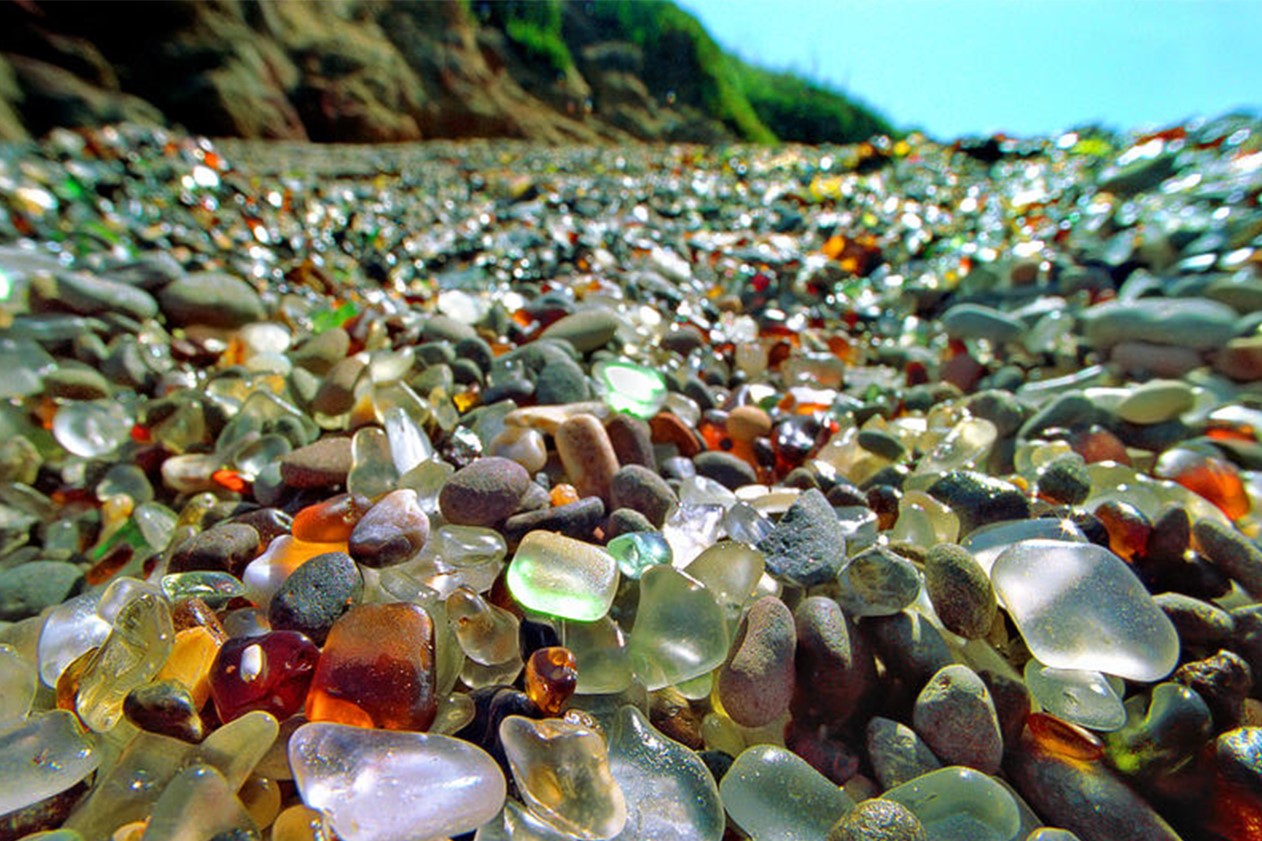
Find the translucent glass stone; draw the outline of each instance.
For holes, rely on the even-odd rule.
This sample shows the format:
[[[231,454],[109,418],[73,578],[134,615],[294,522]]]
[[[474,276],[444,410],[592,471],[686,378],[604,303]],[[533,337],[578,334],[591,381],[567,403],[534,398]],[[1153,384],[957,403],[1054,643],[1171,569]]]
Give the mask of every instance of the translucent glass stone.
[[[727,814],[754,841],[818,841],[826,837],[834,823],[854,806],[854,802],[844,791],[808,764],[805,760],[783,747],[764,744],[751,747],[740,753],[722,779],[720,792]]]
[[[610,771],[608,751],[604,738],[592,729],[570,720],[553,718],[537,721],[514,715],[506,718],[500,723],[499,734],[519,792],[529,807],[548,824],[578,839],[589,841],[612,838],[623,829],[627,820],[627,807],[622,790]]]
[[[199,598],[216,611],[233,599],[244,595],[245,591],[243,583],[230,573],[206,570],[169,574],[162,577],[160,584],[165,595],[173,603],[185,598],[194,597]]]
[[[565,619],[593,621],[607,614],[617,589],[618,567],[614,557],[600,547],[558,534],[534,530],[523,538],[507,569],[506,580],[510,592],[518,603],[530,610]]]
[[[647,570],[641,578],[639,603],[629,645],[632,663],[636,673],[650,691],[697,678],[717,668],[726,658],[729,637],[724,615],[711,593],[700,583],[672,567],[656,566]]]
[[[682,568],[687,565],[705,549],[719,539],[723,531],[723,521],[727,508],[719,504],[694,504],[681,502],[679,506],[672,509],[662,528],[662,534],[671,548],[674,566]]]
[[[465,741],[438,734],[367,729],[339,724],[318,722],[303,725],[290,736],[288,754],[303,803],[325,813],[334,832],[345,841],[430,841],[469,832],[493,818],[505,804],[506,782],[497,763],[481,749]]]
[[[457,583],[480,593],[489,590],[503,568],[508,547],[502,535],[492,529],[474,526],[448,525],[440,527],[425,547],[424,556],[432,560],[438,571],[449,574],[454,577]]]
[[[984,571],[990,574],[995,561],[1008,547],[1021,541],[1037,539],[1079,543],[1087,542],[1080,529],[1071,521],[1046,518],[995,523],[977,528],[970,533],[960,545],[972,554]]]
[[[885,792],[883,798],[901,803],[919,818],[929,837],[940,841],[1007,841],[1015,837],[1021,825],[1021,816],[1016,802],[1004,787],[987,775],[970,768],[951,766],[927,773]]]
[[[485,455],[508,458],[520,464],[529,472],[533,474],[543,469],[547,461],[547,444],[543,435],[537,430],[525,427],[506,426],[488,442]]]
[[[628,705],[618,710],[609,733],[609,762],[612,775],[621,788],[627,805],[627,822],[615,841],[721,841],[725,826],[724,810],[717,787],[708,769],[695,752],[659,732],[638,708]]]
[[[894,528],[889,531],[888,537],[891,542],[901,542],[926,547],[939,543],[952,543],[957,540],[959,532],[959,519],[948,506],[923,491],[907,489],[899,501],[899,513]]]
[[[167,601],[151,593],[142,593],[119,611],[109,635],[89,661],[80,679],[75,709],[84,723],[94,730],[104,732],[114,727],[122,716],[122,701],[131,690],[149,681],[165,662],[171,651],[175,634]]]
[[[1034,658],[1025,663],[1024,676],[1026,685],[1033,697],[1045,711],[1064,720],[1092,730],[1106,732],[1121,728],[1126,722],[1126,710],[1122,699],[1104,675],[1096,671],[1054,669],[1046,666]]]
[[[401,475],[395,466],[387,434],[377,427],[366,427],[357,431],[352,439],[352,466],[347,478],[347,490],[353,496],[362,496],[373,501],[395,489]]]
[[[0,338],[0,365],[5,374],[0,380],[0,399],[18,398],[38,394],[43,387],[42,376],[56,366],[55,360],[36,342],[20,339]]]
[[[492,821],[480,827],[473,841],[571,841],[570,836],[553,828],[525,807],[510,799],[506,801],[504,811]]]
[[[391,406],[383,412],[383,422],[391,455],[395,469],[401,476],[434,456],[434,448],[423,427],[414,420],[402,406]]]
[[[54,710],[26,719],[16,719],[0,725],[0,767],[4,768],[4,785],[0,787],[0,814],[6,814],[33,804],[66,790],[96,770],[102,758],[91,735],[84,733],[73,713],[63,710]]]
[[[752,545],[756,544],[764,538],[773,530],[774,526],[771,521],[752,505],[742,502],[738,502],[728,509],[723,520],[723,528],[731,539]]]
[[[607,616],[594,622],[564,621],[560,623],[561,640],[564,646],[574,653],[578,675],[575,691],[580,694],[612,694],[624,691],[632,684],[633,674],[630,657],[625,637],[620,626]]]
[[[154,806],[146,830],[140,841],[195,841],[233,830],[255,831],[254,823],[233,790],[219,771],[209,765],[195,765],[180,772],[165,788]]]
[[[447,598],[447,615],[459,643],[466,656],[478,663],[488,665],[504,663],[518,655],[518,633],[520,620],[510,612],[487,601],[469,588],[459,587]]]
[[[399,477],[397,487],[413,489],[417,494],[418,504],[425,513],[432,515],[439,511],[438,498],[441,490],[447,480],[455,471],[454,466],[438,459],[428,459],[417,465]]]
[[[703,584],[713,596],[728,620],[738,620],[742,607],[754,592],[764,572],[764,554],[746,543],[726,540],[718,542],[706,549],[684,569],[685,573]]]
[[[632,579],[639,579],[644,570],[654,565],[671,564],[671,548],[659,532],[633,532],[617,536],[607,544],[606,549],[615,558],[622,574]]]
[[[626,412],[645,419],[650,418],[660,410],[667,397],[667,384],[662,374],[657,370],[624,361],[602,360],[594,365],[592,371],[599,393],[611,410],[618,412]]]
[[[65,404],[60,407],[53,419],[52,430],[54,437],[61,446],[74,455],[90,458],[108,455],[129,439],[134,420],[119,401],[79,401]]]
[[[931,447],[919,461],[914,472],[918,475],[928,475],[960,469],[967,469],[984,463],[998,437],[997,429],[991,421],[975,417],[970,417],[962,420]]]
[[[996,594],[1022,635],[1033,656],[1052,668],[1098,671],[1137,681],[1153,682],[1169,674],[1178,661],[1179,641],[1175,628],[1131,570],[1111,552],[1096,545],[1030,539],[1010,546],[995,562],[991,572]]]
[[[10,645],[0,644],[0,728],[15,719],[20,719],[26,716],[37,689],[38,679],[34,665],[20,654]]]
[[[49,687],[55,686],[58,678],[69,664],[91,649],[101,644],[109,634],[114,620],[129,601],[144,593],[160,593],[156,586],[132,578],[124,577],[116,580],[105,590],[77,596],[52,609],[44,623],[37,648],[40,678]]]

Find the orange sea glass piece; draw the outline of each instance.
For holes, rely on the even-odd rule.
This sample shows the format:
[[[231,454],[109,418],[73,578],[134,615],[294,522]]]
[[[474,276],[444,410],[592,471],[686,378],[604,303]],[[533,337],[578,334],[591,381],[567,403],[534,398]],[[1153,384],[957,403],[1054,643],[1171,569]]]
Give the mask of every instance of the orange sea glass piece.
[[[524,682],[526,695],[548,716],[558,716],[576,688],[578,675],[575,655],[568,649],[557,645],[536,650],[526,661]]]
[[[306,702],[306,717],[312,721],[324,721],[386,729],[424,731],[432,724],[438,710],[435,692],[435,637],[432,619],[421,606],[409,603],[359,604],[340,617],[329,632]]]
[[[1103,757],[1105,748],[1102,740],[1084,728],[1043,712],[1033,712],[1026,718],[1026,725],[1036,745],[1048,753],[1074,760],[1087,761],[1096,761]]]
[[[1159,478],[1172,480],[1208,500],[1234,521],[1249,513],[1251,504],[1243,482],[1234,466],[1224,460],[1185,447],[1175,447],[1163,453],[1154,465],[1153,474]]]
[[[362,516],[371,506],[370,500],[344,493],[302,509],[294,517],[291,531],[294,538],[304,542],[327,543],[345,542]]]
[[[1151,522],[1141,511],[1131,504],[1116,500],[1108,500],[1100,505],[1094,512],[1095,517],[1103,524],[1109,536],[1110,550],[1128,562],[1133,562],[1134,558],[1146,554],[1148,543],[1152,530]]]

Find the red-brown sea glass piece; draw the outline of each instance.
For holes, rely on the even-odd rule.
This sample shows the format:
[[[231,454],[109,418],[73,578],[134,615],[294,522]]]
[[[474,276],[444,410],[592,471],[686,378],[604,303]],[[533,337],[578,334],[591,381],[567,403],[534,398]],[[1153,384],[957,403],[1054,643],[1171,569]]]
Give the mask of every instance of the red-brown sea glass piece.
[[[297,631],[274,631],[258,636],[229,639],[220,649],[210,670],[210,689],[219,717],[225,723],[254,710],[266,711],[282,721],[302,709],[320,654],[319,650],[309,638]]]
[[[1094,512],[1095,516],[1104,526],[1109,536],[1110,550],[1128,562],[1133,562],[1135,557],[1145,555],[1152,530],[1151,522],[1141,511],[1131,504],[1117,500],[1108,500],[1100,505]]]
[[[1222,459],[1187,448],[1177,447],[1164,452],[1154,465],[1153,474],[1159,478],[1172,480],[1208,500],[1234,521],[1249,513],[1251,504],[1242,480],[1234,466]]]
[[[1104,755],[1104,744],[1098,737],[1084,728],[1043,712],[1033,712],[1026,718],[1026,725],[1037,746],[1048,753],[1070,759],[1085,761],[1096,761]]]
[[[532,654],[526,662],[524,683],[527,696],[548,716],[558,716],[575,689],[578,675],[575,655],[569,649],[558,646],[540,648]]]
[[[432,723],[438,710],[435,689],[435,639],[432,619],[421,606],[409,603],[359,604],[338,619],[330,631],[307,698],[306,711],[307,719],[383,729],[425,731]]]
[[[372,504],[369,500],[343,493],[302,509],[293,517],[292,534],[297,540],[320,543],[334,543],[347,541],[356,524]]]
[[[1084,461],[1089,464],[1107,461],[1112,461],[1129,466],[1131,462],[1125,446],[1117,436],[1102,427],[1094,425],[1087,429],[1076,431],[1069,434],[1066,439],[1073,450],[1083,457]]]

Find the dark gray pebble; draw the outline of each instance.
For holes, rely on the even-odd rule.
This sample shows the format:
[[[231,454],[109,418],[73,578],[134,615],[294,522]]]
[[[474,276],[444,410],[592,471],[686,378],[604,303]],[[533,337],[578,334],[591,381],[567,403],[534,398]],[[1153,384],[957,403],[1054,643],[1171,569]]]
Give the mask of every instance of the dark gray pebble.
[[[535,392],[536,402],[540,405],[561,405],[588,400],[591,396],[590,385],[586,373],[576,362],[564,356],[547,364],[538,374],[535,381]]]
[[[348,551],[355,561],[369,567],[379,568],[405,562],[421,549],[428,539],[430,530],[429,518],[420,506],[416,492],[410,489],[398,489],[387,494],[377,501],[354,526],[348,542]]]
[[[1017,487],[1005,481],[972,471],[952,471],[941,477],[928,488],[928,493],[949,506],[959,518],[961,537],[981,526],[1000,521],[1028,519],[1030,511],[1029,501]]]
[[[1072,454],[1065,454],[1051,461],[1039,476],[1037,487],[1040,496],[1055,504],[1070,505],[1078,505],[1085,501],[1091,490],[1090,478],[1082,459]]]
[[[824,596],[811,596],[799,603],[794,612],[797,645],[795,657],[796,686],[792,707],[794,720],[835,725],[844,723],[864,711],[867,701],[877,687],[876,667],[871,648],[836,602]]]
[[[204,736],[204,726],[195,702],[189,690],[179,680],[165,679],[145,684],[132,690],[124,699],[123,712],[127,719],[142,730],[167,736],[194,744],[201,742]]]
[[[0,621],[16,622],[37,615],[45,608],[57,605],[78,594],[84,587],[84,573],[77,565],[68,562],[48,560],[34,560],[0,571]]]
[[[626,413],[617,413],[606,422],[605,427],[620,465],[640,465],[651,470],[657,468],[649,424],[642,419]]]
[[[963,765],[991,774],[998,772],[1003,755],[1003,740],[996,711],[988,689],[979,676],[965,665],[954,664],[940,669],[923,688],[913,709],[913,724],[917,732],[944,763]]]
[[[1235,652],[1222,650],[1210,657],[1183,664],[1174,673],[1171,680],[1193,689],[1207,704],[1213,716],[1215,732],[1221,732],[1241,725],[1244,715],[1244,702],[1253,689],[1253,679],[1248,663]]]
[[[1236,728],[1218,736],[1216,743],[1216,761],[1218,770],[1224,778],[1248,788],[1256,795],[1262,796],[1262,728],[1250,726]]]
[[[968,551],[956,544],[939,544],[931,549],[926,556],[924,570],[926,591],[943,625],[952,632],[968,639],[979,639],[989,631],[997,609],[996,597],[988,575]]]
[[[285,454],[280,461],[281,480],[289,487],[303,489],[324,489],[344,484],[353,462],[351,439],[346,437],[326,437]]]
[[[611,507],[616,508],[629,508],[639,511],[656,529],[661,527],[671,509],[678,501],[674,491],[661,476],[649,468],[636,464],[629,464],[622,467],[615,473],[611,482]]]
[[[1262,550],[1233,528],[1214,520],[1198,520],[1192,527],[1193,536],[1202,553],[1229,576],[1237,581],[1248,593],[1256,598],[1262,598]]]
[[[298,567],[285,581],[273,597],[268,610],[268,617],[272,630],[290,630],[302,632],[318,645],[322,645],[335,621],[361,599],[363,591],[363,576],[350,556],[342,552],[330,552],[313,557]]]
[[[757,482],[757,475],[753,467],[739,457],[723,451],[706,451],[696,455],[693,460],[698,475],[714,480],[731,490]]]
[[[603,501],[598,497],[587,497],[564,505],[514,514],[505,520],[502,530],[509,543],[514,545],[529,532],[538,529],[560,533],[578,539],[588,539],[596,528],[604,521],[606,511]]]
[[[532,484],[529,474],[518,463],[502,457],[491,456],[480,459],[454,473],[443,486],[439,496],[439,506],[447,522],[463,525],[489,526],[500,522],[518,510],[521,499]]]
[[[623,534],[644,531],[656,531],[655,527],[637,510],[625,508],[618,508],[610,513],[604,529],[607,541]]]
[[[842,530],[833,508],[819,490],[810,490],[798,496],[770,533],[757,546],[765,555],[766,570],[773,575],[786,578],[804,586],[810,586],[832,580],[844,558],[845,544]]]
[[[239,523],[220,523],[193,536],[179,545],[170,560],[168,569],[171,573],[201,570],[224,571],[240,577],[246,565],[257,556],[260,548],[260,536],[253,527]]]
[[[918,734],[909,726],[882,716],[874,716],[866,726],[866,744],[870,763],[878,781],[884,789],[892,788],[942,767],[942,763]]]

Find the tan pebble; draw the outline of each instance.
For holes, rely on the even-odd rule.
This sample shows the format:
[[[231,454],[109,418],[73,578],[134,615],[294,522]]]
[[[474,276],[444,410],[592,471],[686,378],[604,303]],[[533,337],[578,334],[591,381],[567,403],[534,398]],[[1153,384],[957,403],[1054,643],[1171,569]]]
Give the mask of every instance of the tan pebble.
[[[554,434],[560,425],[570,418],[583,414],[603,417],[608,414],[608,407],[601,401],[588,401],[579,403],[528,407],[512,410],[504,416],[504,423],[509,426],[534,428],[546,434]]]
[[[729,436],[735,441],[749,442],[757,438],[769,435],[772,429],[772,422],[770,416],[763,409],[750,405],[737,407],[729,413],[726,426]]]
[[[558,427],[555,433],[555,440],[558,454],[569,478],[581,497],[597,496],[609,505],[612,478],[619,468],[618,460],[608,435],[599,419],[589,414],[581,414],[567,420]]]

